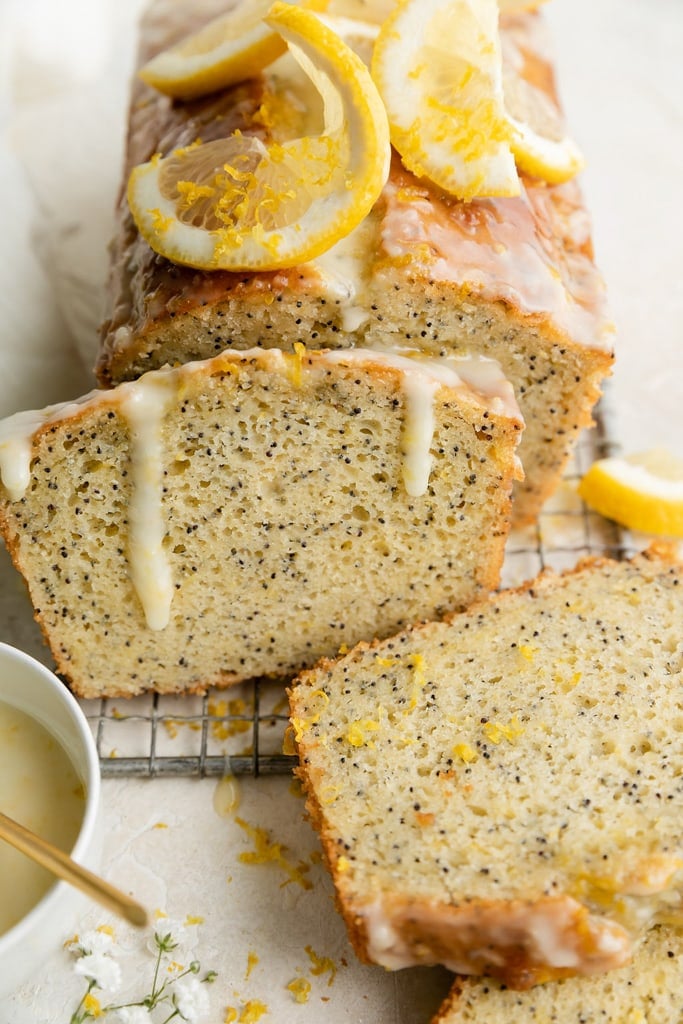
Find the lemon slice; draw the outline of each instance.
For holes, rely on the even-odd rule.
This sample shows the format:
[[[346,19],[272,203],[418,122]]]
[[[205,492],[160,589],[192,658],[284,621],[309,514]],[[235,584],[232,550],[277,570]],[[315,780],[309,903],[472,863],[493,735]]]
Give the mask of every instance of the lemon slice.
[[[573,141],[566,135],[560,114],[556,106],[543,91],[519,75],[512,65],[505,62],[503,76],[504,99],[509,121],[513,133],[510,145],[518,167],[530,175],[553,184],[559,184],[575,176],[585,165],[580,151]]]
[[[253,76],[283,53],[287,47],[283,38],[263,21],[272,4],[272,0],[242,0],[223,15],[212,20],[202,28],[156,56],[143,66],[138,74],[147,84],[172,97],[187,100],[212,92]],[[330,0],[303,0],[300,6],[316,10],[324,10]]]
[[[504,106],[497,0],[400,0],[392,13],[381,27],[373,52],[372,73],[388,112],[392,140],[408,169],[420,177],[425,177],[465,201],[479,195],[517,195],[521,190],[510,143],[513,134]]]
[[[323,97],[325,128],[323,134],[270,143],[237,132],[226,139],[192,145],[134,168],[128,183],[128,202],[140,233],[156,252],[175,262],[207,270],[277,269],[296,265],[319,256],[360,223],[376,201],[387,178],[390,159],[389,129],[385,112],[368,70],[358,56],[310,11],[276,1],[267,18],[268,25],[285,39],[292,55]]]
[[[659,536],[683,538],[683,462],[664,449],[654,449],[647,452],[625,458],[617,457],[600,460],[594,463],[580,482],[579,493],[587,505],[604,516],[632,530]]]
[[[379,25],[367,21],[340,15],[328,14],[320,14],[320,20],[339,36],[363,61],[366,65],[370,66],[374,47],[379,31]]]

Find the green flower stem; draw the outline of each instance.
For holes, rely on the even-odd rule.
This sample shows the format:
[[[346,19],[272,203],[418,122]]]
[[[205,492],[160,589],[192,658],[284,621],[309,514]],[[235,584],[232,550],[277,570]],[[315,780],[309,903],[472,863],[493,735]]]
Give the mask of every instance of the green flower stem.
[[[88,986],[81,999],[76,1009],[70,1019],[70,1024],[80,1024],[89,1018],[92,1019],[91,1014],[86,1010],[82,1016],[81,1011],[87,997],[95,986],[95,982],[94,979],[90,979]]]

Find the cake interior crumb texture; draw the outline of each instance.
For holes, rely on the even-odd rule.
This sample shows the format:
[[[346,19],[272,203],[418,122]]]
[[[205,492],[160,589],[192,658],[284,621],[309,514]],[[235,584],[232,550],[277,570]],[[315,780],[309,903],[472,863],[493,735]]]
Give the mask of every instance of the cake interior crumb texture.
[[[599,972],[629,960],[633,938],[657,920],[682,920],[683,846],[681,822],[683,735],[683,570],[670,551],[660,547],[629,562],[596,561],[564,576],[544,575],[527,587],[493,596],[447,622],[416,627],[382,643],[362,646],[303,675],[291,691],[292,720],[309,809],[322,838],[350,935],[361,957],[392,968],[439,961],[459,973],[490,973],[519,988],[553,977]]]
[[[153,373],[55,415],[33,435],[29,487],[21,499],[0,498],[0,517],[13,560],[27,580],[34,609],[62,673],[82,696],[131,695],[150,689],[160,692],[196,691],[263,674],[289,674],[365,637],[385,636],[410,623],[460,608],[497,585],[510,516],[510,497],[521,421],[466,388],[437,387],[425,414],[434,431],[426,436],[428,472],[424,493],[412,497],[406,490],[406,374],[374,361],[344,365],[324,355],[297,357],[259,351],[251,354],[227,353],[204,363]],[[134,439],[129,412],[156,388],[166,395],[156,437],[145,447]],[[162,598],[153,589],[169,590],[170,617],[151,628],[139,598],[146,587],[153,620]],[[153,418],[143,403],[139,422],[148,432]]]

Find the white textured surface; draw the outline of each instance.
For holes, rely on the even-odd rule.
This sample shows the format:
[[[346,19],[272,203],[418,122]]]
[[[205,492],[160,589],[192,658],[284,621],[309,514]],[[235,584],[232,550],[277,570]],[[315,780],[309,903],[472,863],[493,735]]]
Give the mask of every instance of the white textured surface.
[[[0,178],[2,182],[0,415],[72,397],[93,385],[91,374],[114,197],[119,184],[127,83],[134,48],[133,23],[141,0],[62,0],[5,0],[0,10]],[[628,452],[664,442],[683,456],[683,203],[680,183],[683,179],[683,6],[678,0],[553,0],[547,10],[555,35],[563,96],[572,128],[589,161],[583,182],[594,219],[597,257],[606,277],[619,333],[614,389],[621,443]],[[223,1022],[226,1007],[256,997],[271,1007],[264,1021],[425,1024],[447,981],[444,971],[389,973],[357,964],[332,903],[331,887],[319,864],[310,864],[311,891],[290,883],[275,865],[245,866],[236,857],[253,846],[245,831],[213,810],[214,780],[105,781],[105,875],[172,917],[204,916],[195,955],[220,974],[212,989],[211,1022]],[[308,860],[318,847],[286,778],[242,782],[242,816],[252,824],[269,827],[292,861]],[[57,949],[39,978],[0,1007],[0,1024],[61,1024],[67,1022],[81,991],[65,953]],[[4,553],[0,553],[0,638],[45,658],[22,587]],[[121,959],[127,986],[138,992],[149,961],[134,937],[120,931],[128,951]],[[311,974],[306,945],[340,965],[333,984]],[[312,982],[310,1003],[298,1006],[284,986],[299,974]],[[94,907],[83,919],[84,929],[107,918]],[[244,974],[250,949],[261,958],[247,981]]]

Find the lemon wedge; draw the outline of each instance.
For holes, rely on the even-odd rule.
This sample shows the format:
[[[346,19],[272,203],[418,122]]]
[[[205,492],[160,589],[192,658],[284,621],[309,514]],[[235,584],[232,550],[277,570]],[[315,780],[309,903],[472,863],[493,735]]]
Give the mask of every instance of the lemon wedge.
[[[272,0],[241,0],[226,13],[214,19],[199,30],[154,57],[141,68],[139,75],[147,84],[174,98],[188,100],[220,89],[253,76],[286,51],[286,44],[282,37],[265,23],[264,19],[272,4]],[[300,6],[315,10],[324,10],[330,0],[303,0]]]
[[[504,100],[509,123],[512,129],[511,147],[518,167],[528,174],[552,184],[560,184],[574,177],[584,167],[584,160],[576,144],[566,135],[560,114],[556,106],[542,90],[518,74],[513,65],[505,61],[503,75]]]
[[[626,457],[616,457],[599,460],[593,464],[579,484],[579,493],[588,506],[604,516],[632,530],[658,536],[683,538],[683,462],[665,449],[653,449],[644,453]]]
[[[387,109],[393,142],[407,168],[419,177],[425,177],[456,197],[467,200],[479,195],[517,196],[521,189],[510,145],[513,133],[504,104],[497,0],[400,0],[380,30],[373,52],[372,74]]]
[[[387,178],[390,159],[389,130],[385,110],[366,66],[348,46],[310,11],[278,1],[271,8],[266,23],[285,40],[294,59],[316,86],[324,101],[324,133],[280,142],[269,142],[237,132],[226,139],[192,145],[134,168],[128,183],[128,202],[140,233],[156,252],[177,263],[209,270],[279,269],[314,259],[355,228],[371,210]]]

